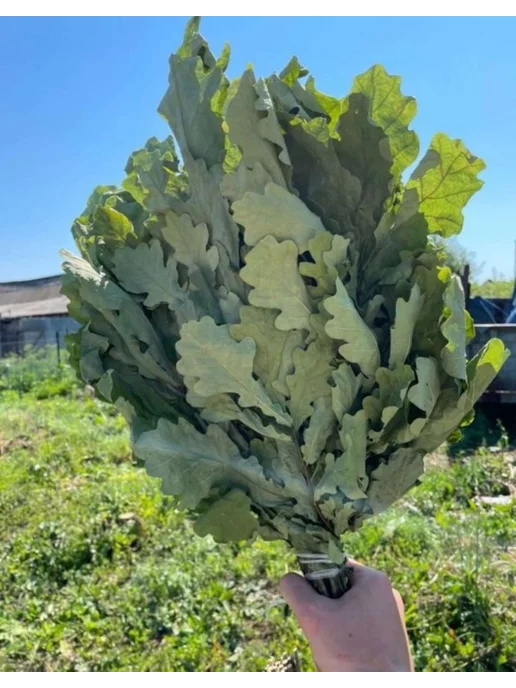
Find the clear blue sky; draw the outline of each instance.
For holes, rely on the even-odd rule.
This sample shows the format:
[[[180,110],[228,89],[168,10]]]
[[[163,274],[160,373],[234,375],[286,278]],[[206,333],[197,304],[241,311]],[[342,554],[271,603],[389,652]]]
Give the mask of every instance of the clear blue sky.
[[[95,185],[120,182],[128,154],[153,135],[164,137],[168,129],[155,110],[167,86],[168,56],[180,43],[185,18],[0,18],[0,152],[0,282],[54,274],[59,270],[58,249],[74,248],[69,229]],[[436,130],[463,139],[472,152],[486,159],[485,186],[469,204],[461,243],[485,263],[484,275],[490,276],[493,268],[511,277],[513,270],[513,248],[516,237],[516,65],[515,50],[516,20],[512,18],[204,18],[201,30],[217,52],[226,40],[232,45],[231,77],[239,75],[250,61],[261,76],[281,69],[293,53],[314,73],[319,88],[338,96],[348,92],[353,76],[377,62],[403,77],[403,91],[418,99],[419,113],[414,123],[424,148]]]

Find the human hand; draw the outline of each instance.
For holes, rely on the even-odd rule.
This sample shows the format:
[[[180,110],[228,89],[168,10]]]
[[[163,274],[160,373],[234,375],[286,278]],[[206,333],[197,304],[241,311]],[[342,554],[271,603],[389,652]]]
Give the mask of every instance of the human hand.
[[[349,565],[353,568],[351,589],[340,599],[334,600],[319,595],[304,578],[296,574],[287,574],[280,583],[281,594],[293,611],[310,645],[315,663],[320,672],[405,672],[414,670],[404,620],[404,609],[401,597],[392,587],[388,577],[383,573],[349,560]]]

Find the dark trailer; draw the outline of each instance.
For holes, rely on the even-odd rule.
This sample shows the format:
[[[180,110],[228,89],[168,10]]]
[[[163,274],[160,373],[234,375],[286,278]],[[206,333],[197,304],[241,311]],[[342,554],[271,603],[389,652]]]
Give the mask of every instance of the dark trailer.
[[[474,356],[488,340],[494,337],[501,339],[511,354],[499,374],[481,398],[480,403],[487,406],[498,406],[502,404],[516,404],[516,279],[512,297],[508,298],[496,298],[470,297],[470,288],[468,276],[469,271],[466,269],[463,279],[463,284],[465,291],[467,308],[474,322],[476,335],[468,347],[468,357]]]

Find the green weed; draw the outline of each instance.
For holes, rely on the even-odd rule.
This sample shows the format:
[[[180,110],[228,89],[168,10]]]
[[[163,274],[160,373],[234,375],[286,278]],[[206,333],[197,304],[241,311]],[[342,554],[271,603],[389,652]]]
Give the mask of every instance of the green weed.
[[[0,399],[0,669],[6,671],[263,671],[270,657],[300,648],[304,669],[313,670],[307,647],[292,615],[279,601],[278,580],[296,562],[283,544],[258,542],[224,546],[194,536],[189,521],[132,460],[125,423],[113,409],[87,396],[73,381],[66,387],[35,375],[26,394],[4,384]],[[353,557],[387,572],[405,600],[407,624],[418,671],[515,671],[516,650],[516,534],[513,455],[505,450],[493,453],[484,448],[471,455],[456,455],[447,469],[430,467],[421,485],[396,507],[347,538],[346,547]],[[481,501],[485,497],[510,497],[498,505]]]

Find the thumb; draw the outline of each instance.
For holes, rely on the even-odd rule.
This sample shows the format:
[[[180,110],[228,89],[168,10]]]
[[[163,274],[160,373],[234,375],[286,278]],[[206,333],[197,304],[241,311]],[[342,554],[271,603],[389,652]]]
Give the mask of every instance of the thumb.
[[[283,577],[280,583],[280,590],[282,595],[287,603],[292,609],[297,616],[303,615],[303,611],[307,605],[312,606],[320,600],[320,597],[304,577],[294,573],[289,573]]]

